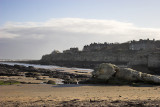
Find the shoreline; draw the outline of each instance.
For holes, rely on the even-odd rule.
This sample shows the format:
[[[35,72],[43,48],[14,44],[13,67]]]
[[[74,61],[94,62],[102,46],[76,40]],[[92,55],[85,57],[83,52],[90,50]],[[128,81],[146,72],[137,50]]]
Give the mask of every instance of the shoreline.
[[[66,67],[55,65],[44,65],[38,64],[34,63],[36,64],[32,63],[34,64],[26,63],[18,62],[14,62],[10,61],[12,62],[4,61],[5,62],[0,61],[0,64],[4,64],[14,66],[14,65],[18,65],[22,66],[20,65],[28,67],[31,66],[36,68],[53,70],[66,71],[67,73],[67,70],[79,71],[80,72],[81,71],[83,73],[88,72],[92,72],[93,70],[94,69],[84,68],[70,67]],[[70,73],[74,73],[76,72],[72,72]]]
[[[55,81],[55,77],[56,78],[60,80],[60,79],[62,80],[61,82],[57,82],[62,84],[62,82],[63,81],[63,83],[71,84],[78,83],[80,81],[82,81],[90,78],[91,76],[91,70],[89,69],[70,68],[57,67],[53,66],[47,66],[33,65],[35,66],[27,65],[23,64],[17,65],[17,63],[11,63],[8,65],[7,63],[3,64],[4,63],[0,64],[0,68],[1,72],[0,73],[1,77],[0,80],[14,80],[25,83],[36,83],[33,81],[37,81],[39,83],[46,83],[50,80]],[[6,77],[2,77],[3,76],[18,76],[14,78]]]

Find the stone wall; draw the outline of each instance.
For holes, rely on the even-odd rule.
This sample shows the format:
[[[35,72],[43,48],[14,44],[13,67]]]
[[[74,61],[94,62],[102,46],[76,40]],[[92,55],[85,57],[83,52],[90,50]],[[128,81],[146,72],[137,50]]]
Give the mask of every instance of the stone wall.
[[[148,58],[148,67],[153,68],[160,68],[160,52],[158,53],[154,53],[149,55]]]
[[[142,54],[139,53],[135,55],[129,63],[129,65],[146,65],[150,68],[156,68],[160,67],[160,52],[152,52],[148,53],[140,53]]]
[[[135,52],[131,53],[120,52],[115,51],[117,52],[85,52],[69,53],[59,53],[52,55],[47,55],[42,57],[42,60],[60,61],[99,61],[114,62],[128,62],[133,57],[134,53]]]
[[[134,55],[131,60],[130,60],[128,64],[131,66],[134,65],[147,65],[148,63],[148,55]]]

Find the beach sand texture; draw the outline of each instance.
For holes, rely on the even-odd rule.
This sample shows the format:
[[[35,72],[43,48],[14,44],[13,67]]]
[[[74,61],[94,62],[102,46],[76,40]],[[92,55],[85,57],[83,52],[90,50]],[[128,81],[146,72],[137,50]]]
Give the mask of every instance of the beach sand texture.
[[[102,101],[100,102],[106,101],[105,103],[107,102],[120,101],[122,102],[127,101],[145,101],[152,102],[156,101],[156,104],[160,104],[160,86],[142,86],[138,87],[126,86],[117,86],[97,85],[76,85],[72,84],[64,85],[58,85],[38,84],[21,84],[17,85],[4,85],[0,86],[0,106],[6,106],[4,105],[11,106],[17,106],[15,105],[22,106],[44,106],[42,105],[49,106],[62,105],[62,102],[67,101],[74,101],[83,102],[79,104],[84,104],[84,102],[92,102]],[[73,103],[74,102],[70,103],[73,104]]]

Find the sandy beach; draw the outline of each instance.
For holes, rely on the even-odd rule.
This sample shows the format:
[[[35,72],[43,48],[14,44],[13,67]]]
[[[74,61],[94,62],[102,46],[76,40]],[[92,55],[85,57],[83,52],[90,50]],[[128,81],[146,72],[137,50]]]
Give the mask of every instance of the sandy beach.
[[[16,81],[20,82],[17,84],[9,85],[0,85],[0,107],[53,107],[57,106],[62,107],[113,107],[125,107],[123,106],[130,107],[148,107],[152,106],[155,107],[159,107],[160,105],[160,86],[156,85],[139,84],[139,85],[134,86],[124,85],[120,86],[116,85],[116,86],[112,85],[88,84],[60,84],[62,85],[45,84],[50,80],[57,82],[55,83],[60,83],[60,78],[55,78],[48,76],[44,76],[44,74],[37,77],[32,76],[28,77],[24,76],[0,76],[0,81],[6,81],[10,80],[12,81]],[[58,72],[63,72],[64,74],[60,76],[62,76],[66,75],[66,73],[79,75],[77,74],[90,75],[91,75],[91,72],[85,72],[82,70],[78,70],[73,68],[67,69],[69,68],[65,68],[62,70],[58,69],[57,68]],[[2,71],[7,74],[9,70],[10,71],[16,71],[14,72],[18,74],[18,69],[11,66],[5,66],[1,65],[1,71]],[[53,72],[51,71],[49,70],[49,72]],[[23,72],[21,73],[25,73],[27,72]],[[36,68],[35,71],[37,71]],[[45,74],[45,69],[44,72]]]
[[[143,104],[141,103],[152,105],[157,105],[157,107],[160,103],[160,86],[142,86],[138,87],[126,86],[118,86],[98,85],[76,85],[72,84],[58,85],[38,84],[20,84],[16,85],[1,85],[0,88],[0,106],[23,106],[64,106],[64,104],[70,106],[67,104],[71,104],[75,107],[77,103],[78,105],[76,106],[81,106],[84,104],[88,104],[88,106],[93,106],[93,103],[104,106],[115,105],[123,106],[125,104],[129,104],[126,102],[131,102],[135,104]],[[113,103],[116,101],[118,103]]]

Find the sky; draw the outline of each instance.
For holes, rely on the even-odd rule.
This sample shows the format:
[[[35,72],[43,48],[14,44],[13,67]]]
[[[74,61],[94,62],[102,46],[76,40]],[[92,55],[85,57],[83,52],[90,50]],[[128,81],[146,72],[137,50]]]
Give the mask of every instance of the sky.
[[[51,53],[53,50],[57,50],[62,51],[70,48],[71,47],[77,47],[81,50],[84,46],[94,42],[101,43],[106,42],[110,43],[118,42],[120,43],[132,40],[147,39],[153,39],[160,40],[160,13],[159,15],[160,8],[160,0],[0,0],[0,59],[41,59],[42,55]]]

